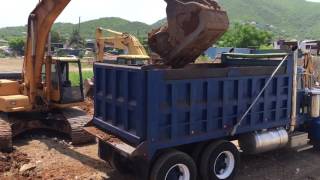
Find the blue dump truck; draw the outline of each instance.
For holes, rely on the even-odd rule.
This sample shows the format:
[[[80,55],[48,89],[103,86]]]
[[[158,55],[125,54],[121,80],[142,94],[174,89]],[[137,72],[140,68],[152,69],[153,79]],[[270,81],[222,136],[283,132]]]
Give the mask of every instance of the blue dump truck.
[[[296,68],[297,59],[294,53],[274,53],[272,54],[222,54],[221,63],[201,64],[191,64],[181,69],[170,69],[159,66],[132,66],[98,63],[94,65],[95,77],[95,114],[93,120],[85,129],[99,139],[99,158],[108,161],[121,173],[133,173],[137,175],[137,179],[164,180],[200,180],[231,179],[235,177],[240,164],[240,152],[254,154],[284,148],[300,151],[312,148],[320,138],[319,103],[319,94],[317,89],[305,87],[303,70]]]

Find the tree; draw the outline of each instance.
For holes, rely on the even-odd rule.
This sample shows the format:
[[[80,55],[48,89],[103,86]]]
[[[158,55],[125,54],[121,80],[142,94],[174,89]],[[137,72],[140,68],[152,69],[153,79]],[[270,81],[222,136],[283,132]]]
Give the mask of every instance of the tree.
[[[71,46],[77,49],[80,48],[84,48],[85,44],[84,46],[85,42],[84,44],[84,39],[82,38],[78,29],[74,29],[70,37],[69,42],[69,46]]]
[[[9,40],[9,46],[11,50],[15,53],[20,56],[24,54],[24,50],[25,42],[24,38],[16,38]]]
[[[62,36],[61,36],[59,32],[55,31],[51,31],[51,43],[63,43],[67,40]]]
[[[270,44],[274,35],[270,32],[265,30],[258,29],[256,26],[248,24],[242,24],[236,23],[220,40],[217,44],[221,47],[234,47],[241,48],[256,47],[260,48],[262,46],[266,46]]]

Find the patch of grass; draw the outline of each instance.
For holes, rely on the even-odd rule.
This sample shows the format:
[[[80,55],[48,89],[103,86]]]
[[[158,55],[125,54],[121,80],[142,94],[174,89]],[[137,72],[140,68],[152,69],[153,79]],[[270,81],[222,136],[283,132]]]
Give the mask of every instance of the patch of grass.
[[[0,52],[0,58],[5,58],[6,56],[6,55]]]
[[[69,77],[71,82],[73,86],[78,86],[80,83],[80,78],[78,73],[76,72],[70,72]],[[84,71],[83,70],[82,75],[83,80],[90,79],[88,78],[93,78],[94,74],[93,71]]]
[[[82,69],[89,69],[89,68],[93,69],[93,63],[83,62],[81,62],[81,65]],[[78,68],[78,64],[70,63],[70,66],[73,67]]]

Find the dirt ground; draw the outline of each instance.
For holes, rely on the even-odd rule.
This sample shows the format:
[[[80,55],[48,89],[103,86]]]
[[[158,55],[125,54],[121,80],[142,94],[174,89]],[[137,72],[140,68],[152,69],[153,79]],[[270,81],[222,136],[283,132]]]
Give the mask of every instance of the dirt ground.
[[[0,72],[13,72],[11,71],[17,72],[21,72],[22,70],[23,63],[23,59],[21,58],[0,58]]]
[[[8,164],[9,168],[4,165],[1,165],[1,161],[5,160],[6,155],[0,154],[0,179],[8,180],[23,179],[67,180],[71,179],[80,180],[84,179],[101,180],[136,180],[135,177],[122,175],[112,169],[109,164],[102,161],[97,157],[97,145],[95,144],[79,147],[70,146],[67,140],[38,134],[36,135],[27,135],[20,137],[14,141],[15,153],[11,154],[16,159],[14,163]],[[320,151],[315,150],[311,150],[300,153],[290,152],[284,150],[253,156],[248,156],[242,155],[242,161],[239,174],[235,180],[259,179],[260,180],[285,180],[289,179],[298,180],[320,180]],[[21,167],[25,164],[31,164],[33,168],[26,171],[21,171]]]
[[[18,57],[14,58],[0,58],[0,72],[20,72],[22,71],[23,63],[23,58],[21,57]],[[92,71],[92,64],[85,62],[83,62],[82,65],[82,71]],[[71,71],[78,71],[77,67],[75,66],[71,66]]]
[[[41,179],[48,180],[80,180],[84,179],[101,180],[135,180],[135,177],[122,175],[112,169],[109,164],[100,160],[97,155],[97,144],[93,144],[79,147],[72,146],[65,137],[56,135],[49,132],[39,132],[35,133],[29,133],[15,139],[14,142],[15,151],[10,154],[0,153],[0,179],[7,180]],[[320,150],[313,149],[305,152],[297,153],[283,150],[254,156],[241,155],[242,161],[239,174],[235,180],[285,180],[289,179],[298,180],[320,180]],[[5,60],[0,60],[0,71],[10,71],[21,71],[22,61],[15,59],[7,59]],[[83,108],[92,115],[91,104],[90,102]]]

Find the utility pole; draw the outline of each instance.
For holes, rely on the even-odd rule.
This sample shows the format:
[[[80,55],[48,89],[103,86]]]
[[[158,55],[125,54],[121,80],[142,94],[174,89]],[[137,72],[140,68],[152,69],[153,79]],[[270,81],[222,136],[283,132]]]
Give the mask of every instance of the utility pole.
[[[79,16],[78,29],[79,35],[80,33],[81,24],[80,26],[81,23],[81,17]]]

